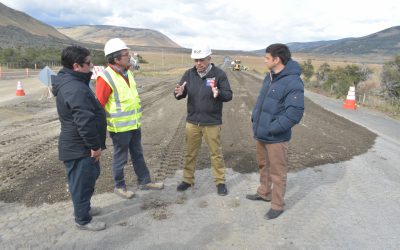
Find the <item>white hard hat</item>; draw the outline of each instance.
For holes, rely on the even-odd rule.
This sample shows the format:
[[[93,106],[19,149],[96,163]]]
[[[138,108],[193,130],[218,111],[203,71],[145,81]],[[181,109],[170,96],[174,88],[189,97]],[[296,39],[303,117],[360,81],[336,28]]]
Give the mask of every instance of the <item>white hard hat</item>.
[[[129,49],[126,45],[121,39],[117,38],[113,38],[109,40],[108,40],[105,45],[104,50],[105,56],[106,56],[114,52],[121,51],[119,50]]]
[[[202,45],[197,45],[193,46],[191,56],[192,59],[201,59],[205,58],[210,55],[212,54],[210,47],[208,45],[200,44]]]

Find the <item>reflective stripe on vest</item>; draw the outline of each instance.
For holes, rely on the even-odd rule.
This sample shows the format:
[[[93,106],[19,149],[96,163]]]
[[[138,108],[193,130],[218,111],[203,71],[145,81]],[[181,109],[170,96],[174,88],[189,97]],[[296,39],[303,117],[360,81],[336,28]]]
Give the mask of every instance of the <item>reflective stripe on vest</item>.
[[[134,125],[136,124],[136,120],[129,120],[131,121],[123,122],[119,122],[113,123],[109,121],[107,123],[108,126],[115,127],[123,127],[127,126]],[[141,120],[141,119],[140,117],[138,120],[139,124]]]
[[[106,116],[109,117],[115,118],[116,117],[120,117],[132,115],[137,113],[141,113],[142,112],[142,108],[138,108],[140,109],[130,111],[124,112],[121,111],[121,112],[113,114],[107,113],[109,112],[106,112]]]
[[[117,90],[117,87],[116,87],[114,82],[109,72],[105,70],[103,72],[107,79],[109,84],[113,85],[111,86],[113,90],[114,96],[115,101],[116,105],[117,112],[121,112],[121,104],[119,98],[118,91],[114,91]],[[107,113],[108,115],[108,112]]]
[[[136,89],[136,85],[132,73],[128,71],[128,77],[130,85],[127,84],[122,76],[109,67],[102,72],[103,79],[110,85],[113,92],[105,106],[105,108],[107,119],[107,129],[111,132],[123,132],[138,129],[141,125],[141,114],[142,110],[139,97]]]

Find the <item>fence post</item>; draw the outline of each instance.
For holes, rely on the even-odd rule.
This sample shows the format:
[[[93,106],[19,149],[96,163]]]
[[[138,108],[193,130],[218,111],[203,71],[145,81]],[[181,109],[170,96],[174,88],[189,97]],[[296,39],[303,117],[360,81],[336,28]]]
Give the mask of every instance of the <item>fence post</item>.
[[[26,68],[26,76],[29,77],[29,70],[30,69]]]

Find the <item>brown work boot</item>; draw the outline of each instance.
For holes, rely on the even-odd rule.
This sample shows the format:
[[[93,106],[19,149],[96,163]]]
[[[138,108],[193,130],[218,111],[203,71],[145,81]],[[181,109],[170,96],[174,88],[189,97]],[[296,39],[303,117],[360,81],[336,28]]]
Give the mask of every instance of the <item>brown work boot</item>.
[[[93,219],[90,222],[84,225],[79,225],[81,224],[76,223],[76,227],[81,230],[96,231],[104,230],[106,228],[106,224],[105,223],[101,221],[97,221]]]
[[[164,188],[164,184],[161,182],[151,182],[146,184],[140,185],[139,184],[139,189],[142,190],[160,190]]]
[[[126,187],[124,188],[116,188],[114,189],[114,193],[121,197],[125,199],[130,199],[134,196],[134,192],[127,190]]]

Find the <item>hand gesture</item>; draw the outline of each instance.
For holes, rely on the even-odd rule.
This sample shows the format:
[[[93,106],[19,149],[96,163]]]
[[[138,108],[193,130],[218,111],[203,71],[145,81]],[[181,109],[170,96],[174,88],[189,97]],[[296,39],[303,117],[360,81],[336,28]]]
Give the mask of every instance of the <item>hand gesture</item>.
[[[217,98],[218,94],[218,87],[217,87],[214,85],[212,86],[211,87],[213,93],[213,97],[216,98]]]
[[[185,87],[186,83],[187,84],[186,80],[182,85],[178,84],[176,85],[175,89],[175,93],[176,97],[181,96],[183,94]]]

